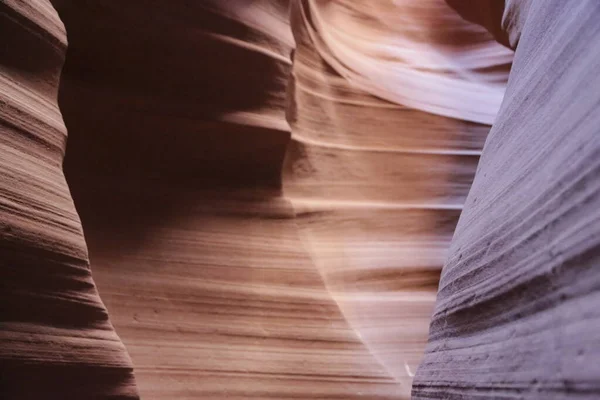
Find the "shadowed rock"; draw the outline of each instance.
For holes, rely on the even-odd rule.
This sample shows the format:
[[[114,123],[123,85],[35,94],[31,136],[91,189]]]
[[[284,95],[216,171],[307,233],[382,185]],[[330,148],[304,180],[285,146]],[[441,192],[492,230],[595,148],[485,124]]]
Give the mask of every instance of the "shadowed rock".
[[[66,48],[66,38],[63,24],[48,1],[3,1],[0,5],[0,35],[4,42],[0,49],[0,397],[7,399],[138,399],[130,358],[110,322],[91,275],[87,250],[79,218],[74,206],[62,170],[62,163],[67,136],[57,101],[59,78]]]

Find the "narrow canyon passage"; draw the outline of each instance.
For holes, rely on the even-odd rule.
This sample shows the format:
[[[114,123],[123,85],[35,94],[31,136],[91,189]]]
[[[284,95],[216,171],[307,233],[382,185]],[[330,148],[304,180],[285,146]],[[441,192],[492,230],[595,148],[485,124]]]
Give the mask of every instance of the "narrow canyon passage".
[[[600,4],[593,0],[370,1],[354,0],[0,0],[0,9],[0,151],[0,399],[153,399],[394,399],[595,399],[600,391],[599,248],[600,166]]]
[[[441,266],[489,126],[413,110],[356,89],[328,66],[311,37],[307,13],[316,11],[310,2],[292,2],[292,28],[286,4],[269,1],[224,7],[217,2],[174,8],[156,4],[142,14],[135,2],[124,5],[106,2],[95,8],[88,4],[56,1],[56,6],[67,27],[70,42],[59,101],[70,133],[65,170],[84,225],[94,274],[116,327],[132,357],[143,398],[249,397],[272,398],[407,398],[425,343]],[[293,29],[296,43],[293,71],[290,58]],[[288,154],[282,177],[281,164],[287,148]],[[293,137],[284,118],[286,107]]]
[[[400,385],[378,362],[340,312],[299,237],[293,206],[281,193],[281,166],[290,135],[284,116],[286,89],[293,41],[286,8],[267,1],[246,9],[191,4],[189,9],[158,5],[139,16],[140,4],[107,2],[97,9],[81,3],[55,3],[69,33],[70,43],[59,99],[69,132],[65,170],[84,227],[94,276],[113,323],[131,355],[141,396],[145,399],[248,398],[362,398],[395,399],[408,397],[410,385]],[[248,17],[258,14],[263,18],[258,26]]]
[[[374,9],[361,7],[355,2],[328,2],[298,1],[292,3],[291,20],[296,46],[288,94],[288,115],[293,134],[284,166],[283,183],[284,193],[293,205],[303,241],[312,259],[347,320],[374,356],[403,388],[410,388],[425,345],[439,277],[453,232],[474,175],[480,153],[490,125],[438,115],[383,99],[374,87],[356,84],[354,79],[372,83],[370,75],[355,75],[371,68],[401,68],[421,79],[419,68],[392,62],[395,58],[367,58],[375,52],[368,45],[393,48],[410,54],[411,46],[420,47],[421,35],[427,38],[430,49],[419,62],[432,64],[457,76],[472,72],[473,65],[466,62],[457,69],[457,61],[444,65],[449,51],[457,59],[474,57],[473,48],[498,55],[492,62],[498,76],[506,79],[511,57],[508,51],[500,46],[481,28],[470,26],[458,17],[450,18],[449,7],[442,2],[430,2],[426,5],[379,3]],[[429,93],[414,100],[453,105],[446,114],[467,115],[469,100],[459,101],[462,94],[458,89],[450,100],[441,94]],[[409,88],[391,80],[387,88],[391,97],[407,95]],[[351,62],[349,43],[365,45],[363,60]],[[434,34],[444,29],[463,38],[449,46]],[[398,21],[415,12],[426,21]],[[447,27],[440,26],[439,14],[444,16]],[[363,43],[365,37],[371,37],[372,43]],[[469,83],[457,80],[456,87]],[[480,81],[494,75],[480,75]]]

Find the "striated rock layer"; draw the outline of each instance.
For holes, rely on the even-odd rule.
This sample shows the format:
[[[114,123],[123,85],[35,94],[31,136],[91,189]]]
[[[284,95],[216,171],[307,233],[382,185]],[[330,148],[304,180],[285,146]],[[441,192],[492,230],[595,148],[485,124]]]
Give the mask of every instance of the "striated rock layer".
[[[520,2],[507,0],[502,21],[491,19],[497,12],[497,3],[481,13],[482,21],[500,37],[517,50],[504,102],[484,147],[481,161],[452,242],[447,262],[442,273],[426,354],[415,379],[413,399],[478,398],[594,399],[600,397],[600,273],[600,112],[600,3],[593,1],[532,0]],[[477,19],[460,2],[453,3],[468,18]]]
[[[360,6],[360,1],[294,1],[291,14],[296,46],[290,84],[288,118],[293,132],[284,167],[284,193],[293,205],[304,245],[345,317],[374,356],[397,383],[403,396],[409,396],[413,376],[424,348],[439,275],[450,240],[470,185],[489,126],[444,115],[493,115],[497,110],[493,104],[477,104],[477,111],[467,99],[472,87],[458,77],[479,73],[480,95],[494,97],[508,76],[507,53],[482,27],[473,27],[456,16],[444,2],[405,3],[379,2],[373,8]],[[474,48],[485,54],[499,54],[497,58],[483,58],[490,68],[488,72],[478,71],[482,59],[468,53]],[[419,16],[412,24],[392,24],[403,15]],[[421,95],[402,85],[410,74],[412,85],[423,87]],[[433,104],[445,104],[441,115],[430,113]],[[454,21],[444,32],[440,32],[439,20]],[[381,81],[391,77],[385,93],[381,92]],[[450,80],[454,81],[454,93],[449,97]],[[415,55],[408,63],[401,55]],[[389,54],[377,47],[392,49]],[[423,49],[416,57],[415,49]]]
[[[64,26],[48,1],[42,0],[16,1],[6,0],[0,3],[0,37],[4,38],[0,51],[0,397],[8,399],[138,399],[130,358],[108,319],[107,311],[100,299],[90,273],[87,250],[79,218],[75,210],[62,170],[62,164],[67,134],[57,103],[59,78],[65,55],[66,41]]]
[[[164,182],[133,184],[96,181],[95,189],[79,190],[75,197],[85,208],[80,209],[85,222],[96,279],[116,326],[134,361],[140,392],[145,399],[253,399],[312,398],[325,399],[399,399],[397,384],[375,360],[348,324],[324,286],[320,276],[304,250],[296,229],[292,206],[273,191],[196,189],[173,187]]]
[[[479,26],[464,20],[442,0],[386,0],[373,2],[357,0],[301,0],[293,3],[302,3],[312,28],[310,34],[316,49],[325,62],[353,87],[397,104],[439,115],[488,125],[493,122],[503,96],[509,66],[512,59],[512,52],[494,41],[489,33]],[[478,5],[471,5],[471,9],[478,9]]]
[[[293,0],[289,28],[288,1],[116,1],[54,0],[54,4],[66,25],[70,44],[60,88],[60,103],[70,133],[65,168],[85,230],[95,277],[114,324],[132,356],[141,395],[146,399],[407,398],[433,312],[427,348],[413,387],[413,398],[596,398],[600,395],[598,281],[600,208],[599,164],[600,6],[594,1],[565,2],[557,0],[506,1],[504,13],[490,0],[472,14],[473,2],[451,2],[466,19],[484,23],[492,35],[463,21],[439,0],[382,2],[368,9],[353,1]],[[0,6],[0,34],[10,39],[0,52],[0,259],[1,265],[0,394],[8,399],[65,398],[137,399],[130,358],[112,327],[90,275],[86,243],[61,167],[67,135],[55,100],[66,43],[64,27],[47,1],[5,1]],[[505,83],[510,53],[492,42],[492,36],[517,50],[507,95],[477,163]],[[446,262],[433,309],[438,273],[445,258]]]
[[[351,1],[293,1],[291,30],[287,0],[182,1],[171,3],[154,0],[52,0],[68,32],[69,45],[58,98],[69,132],[65,169],[85,230],[95,277],[115,325],[133,359],[140,392],[144,399],[280,399],[284,398],[391,399],[408,398],[412,377],[424,346],[439,273],[455,225],[475,171],[481,147],[502,95],[511,53],[495,43],[483,29],[462,21],[442,0],[379,3],[373,8]],[[3,233],[7,237],[30,238],[29,247],[13,257],[11,239],[5,242],[7,259],[53,267],[25,272],[11,288],[34,313],[11,307],[14,317],[37,315],[44,321],[28,327],[30,335],[55,334],[49,356],[23,369],[31,378],[53,382],[25,388],[20,370],[9,363],[9,390],[46,391],[62,398],[119,398],[136,397],[128,357],[109,324],[91,281],[81,229],[60,169],[66,136],[56,105],[56,87],[65,44],[61,23],[48,3],[31,2],[56,24],[59,51],[39,59],[57,62],[12,65],[12,57],[25,64],[14,48],[8,56],[5,76],[30,86],[33,97],[17,103],[53,122],[56,143],[40,144],[39,137],[13,132],[6,172],[7,221],[28,217],[30,233],[16,235],[12,224]],[[47,311],[52,303],[23,297],[31,284],[51,272],[36,286],[35,297],[48,290],[61,311]],[[38,355],[31,345],[1,346],[9,354]],[[21,190],[33,200],[17,200],[31,209],[14,209],[14,190]],[[46,212],[51,227],[34,243]],[[72,372],[79,385],[66,382],[61,371]],[[39,92],[51,111],[37,106]],[[2,330],[12,338],[21,326]],[[289,57],[294,44],[292,30],[297,43],[293,64]],[[5,120],[26,114],[9,110]],[[31,169],[12,169],[28,161]]]
[[[65,169],[84,224],[96,281],[116,326],[133,359],[141,395],[145,399],[360,399],[398,399],[402,394],[396,382],[375,359],[339,310],[299,238],[293,206],[281,194],[281,165],[291,132],[285,121],[285,89],[291,63],[289,56],[293,44],[286,1],[184,1],[173,4],[161,1],[85,1],[54,2],[69,34],[70,45],[61,85],[60,102],[70,133]]]

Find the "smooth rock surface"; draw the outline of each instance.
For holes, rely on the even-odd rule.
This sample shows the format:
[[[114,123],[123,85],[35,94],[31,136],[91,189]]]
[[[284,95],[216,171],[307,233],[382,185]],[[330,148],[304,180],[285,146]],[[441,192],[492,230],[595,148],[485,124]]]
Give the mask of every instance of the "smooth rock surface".
[[[443,0],[388,0],[369,2],[353,0],[301,0],[314,31],[312,35],[316,49],[330,67],[347,80],[350,85],[383,99],[412,108],[447,117],[489,125],[493,122],[504,93],[507,74],[512,58],[512,52],[495,41],[482,27],[464,20]],[[477,9],[478,5],[473,4],[470,8]]]
[[[600,264],[600,6],[597,1],[532,0],[528,1],[507,1],[503,21],[482,21],[493,30],[501,26],[508,43],[517,50],[504,102],[486,142],[474,182],[456,230],[442,275],[426,353],[415,378],[413,393],[415,399],[517,398],[540,399],[597,399],[600,395]]]

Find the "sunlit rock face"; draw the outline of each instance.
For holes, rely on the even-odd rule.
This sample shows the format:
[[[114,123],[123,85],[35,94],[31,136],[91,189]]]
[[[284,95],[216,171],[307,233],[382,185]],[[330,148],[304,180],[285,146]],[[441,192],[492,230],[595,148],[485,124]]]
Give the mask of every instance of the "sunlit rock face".
[[[463,398],[594,399],[600,397],[600,273],[600,111],[600,3],[593,1],[532,0],[528,1],[507,1],[505,12],[497,14],[492,7],[480,15],[504,15],[504,20],[481,19],[492,31],[502,29],[507,44],[517,49],[504,101],[484,148],[475,179],[456,230],[442,275],[426,353],[415,379],[413,399]],[[453,3],[466,17],[475,18],[460,2]]]
[[[3,42],[0,48],[0,398],[8,399],[138,399],[130,358],[108,319],[106,308],[101,301],[90,273],[87,250],[80,222],[62,171],[62,164],[67,134],[57,103],[57,96],[60,72],[65,57],[66,41],[64,26],[49,2],[44,0],[16,1],[7,0],[0,3],[0,36]]]
[[[439,276],[454,229],[475,172],[480,152],[499,104],[508,74],[512,52],[497,43],[483,28],[474,26],[463,20],[443,2],[373,2],[369,8],[356,1],[294,1],[291,12],[292,28],[296,42],[289,92],[288,119],[293,131],[284,168],[284,194],[292,202],[304,245],[346,319],[376,359],[397,383],[403,396],[409,397],[412,379],[424,348]],[[486,97],[486,103],[472,97]]]
[[[482,27],[466,21],[443,0],[385,0],[373,2],[350,0],[305,0],[299,2],[304,5],[311,22],[314,45],[325,62],[348,82],[353,87],[403,106],[457,119],[490,125],[493,121],[503,97],[508,71],[512,57],[512,51],[498,44]]]

